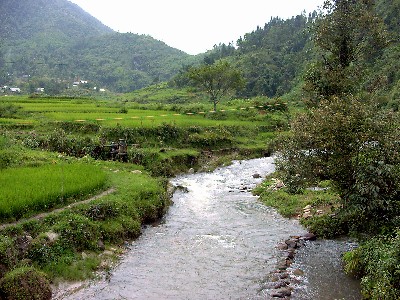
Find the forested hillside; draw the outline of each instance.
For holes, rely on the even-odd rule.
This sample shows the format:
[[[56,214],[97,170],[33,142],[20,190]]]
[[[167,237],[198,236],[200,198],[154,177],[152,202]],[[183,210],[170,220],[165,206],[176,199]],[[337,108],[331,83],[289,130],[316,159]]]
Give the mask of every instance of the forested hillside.
[[[305,97],[304,82],[307,77],[317,75],[312,73],[313,66],[324,60],[323,56],[315,46],[316,36],[316,21],[322,16],[320,11],[306,15],[302,14],[286,20],[274,18],[264,25],[238,39],[236,48],[232,45],[221,44],[207,53],[204,60],[204,64],[212,64],[221,58],[228,61],[242,72],[246,82],[246,86],[237,96],[246,97],[259,96],[278,97],[289,93],[291,99],[299,100]],[[380,0],[375,3],[373,8],[379,17],[383,19],[387,36],[385,38],[387,43],[382,50],[369,57],[363,61],[366,67],[358,83],[357,89],[375,93],[381,97],[382,102],[397,109],[400,95],[400,71],[400,45],[399,41],[400,31],[400,1]],[[188,84],[183,78],[184,71],[175,78],[175,83],[179,85]],[[352,16],[347,16],[350,27]],[[359,39],[363,43],[368,43],[367,39]],[[357,33],[362,36],[363,32]],[[333,41],[335,36],[330,37]]]
[[[278,18],[274,18],[262,28],[258,28],[254,31],[246,35],[238,40],[238,47],[235,60],[239,68],[242,69],[247,80],[247,85],[245,91],[246,96],[264,95],[271,97],[283,95],[293,89],[297,83],[297,79],[301,74],[306,63],[312,56],[310,49],[310,35],[309,26],[315,19],[316,13],[307,16],[301,15],[285,20]]]
[[[252,32],[246,34],[238,39],[236,47],[230,44],[229,45],[221,44],[214,47],[214,49],[206,53],[204,60],[204,64],[211,64],[220,59],[224,59],[228,61],[243,73],[246,83],[245,87],[238,95],[242,97],[264,96],[273,97],[280,96],[290,92],[298,86],[305,68],[307,64],[315,55],[312,50],[311,35],[311,27],[318,14],[314,12],[308,15],[301,14],[286,20],[277,17],[272,19],[262,27],[258,27]],[[174,81],[179,85],[188,83],[182,79],[182,73]]]
[[[236,45],[220,44],[204,55],[191,56],[149,36],[126,33],[117,33],[104,25],[77,6],[66,0],[47,1],[43,0],[5,0],[1,2],[0,17],[1,33],[0,48],[0,85],[21,85],[25,87],[25,92],[32,92],[39,87],[45,87],[48,92],[56,93],[77,80],[88,81],[90,87],[98,86],[117,92],[127,92],[145,87],[157,82],[169,80],[177,74],[181,75],[186,71],[183,67],[198,63],[204,56],[204,63],[210,64],[224,58],[243,73],[246,84],[237,96],[243,97],[262,96],[275,97],[290,94],[293,99],[300,99],[303,95],[303,83],[311,65],[321,59],[313,43],[313,31],[319,13],[301,14],[286,20],[277,17],[239,38]],[[379,57],[375,57],[370,61],[368,71],[360,85],[367,90],[374,90],[380,95],[384,95],[389,105],[397,107],[400,86],[399,82],[400,54],[399,38],[400,27],[399,23],[400,1],[378,0],[375,6],[376,12],[383,18],[391,41]],[[179,86],[187,84],[187,80],[182,80],[182,76],[177,76],[174,81]]]
[[[30,90],[36,87],[50,87],[58,83],[60,89],[78,79],[88,81],[94,86],[99,86],[119,92],[126,92],[149,85],[156,81],[169,79],[191,56],[179,50],[169,47],[164,43],[145,35],[127,34],[116,33],[91,16],[76,5],[66,0],[47,1],[43,0],[2,0],[0,8],[0,24],[1,28],[0,53],[0,85],[13,85],[31,82]]]

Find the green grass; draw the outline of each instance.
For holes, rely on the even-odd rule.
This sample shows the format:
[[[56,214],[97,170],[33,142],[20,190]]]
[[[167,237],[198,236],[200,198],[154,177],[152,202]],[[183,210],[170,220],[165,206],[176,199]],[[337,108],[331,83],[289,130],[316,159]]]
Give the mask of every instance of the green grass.
[[[108,161],[91,161],[97,168],[97,173],[107,173],[109,184],[115,188],[115,192],[102,197],[89,203],[81,203],[63,211],[53,212],[41,219],[34,219],[2,229],[0,233],[0,257],[10,270],[27,258],[37,268],[43,271],[55,282],[61,279],[72,280],[81,280],[92,277],[94,271],[105,267],[101,262],[104,258],[108,261],[114,259],[118,253],[112,249],[126,241],[137,237],[140,233],[142,224],[158,220],[164,213],[169,201],[166,195],[166,182],[153,178],[144,172],[137,165]],[[28,251],[18,254],[18,248],[15,243],[15,236],[28,235],[33,238]],[[111,254],[105,256],[97,256],[101,250],[98,245],[98,240],[102,240]],[[48,241],[47,232],[56,233],[58,237],[53,241]],[[82,257],[82,252],[86,252],[86,257]],[[11,246],[12,252],[8,250]]]
[[[301,194],[289,194],[285,188],[275,189],[274,188],[275,181],[270,177],[256,188],[253,192],[260,196],[260,200],[266,205],[277,209],[282,216],[290,218],[302,215],[304,207],[308,205],[313,206],[313,210],[319,209],[325,212],[331,212],[332,207],[338,203],[339,197],[335,192],[330,189],[326,190],[306,190]]]
[[[0,220],[4,221],[7,220],[18,219],[22,217],[31,215],[36,212],[45,211],[55,206],[68,203],[72,199],[86,195],[105,186],[107,179],[107,175],[96,166],[78,163],[68,164],[62,162],[50,165],[45,165],[38,167],[30,167],[6,169],[0,173]]]
[[[112,127],[116,126],[133,127],[152,127],[161,125],[166,123],[184,127],[195,126],[201,126],[206,127],[222,125],[229,126],[233,126],[237,125],[248,126],[264,125],[265,124],[262,120],[256,121],[237,120],[233,116],[225,120],[216,120],[208,118],[201,114],[186,114],[176,113],[169,111],[141,110],[129,110],[127,114],[115,113],[89,112],[47,112],[41,114],[42,118],[51,121],[89,122],[98,124],[104,126],[108,126]]]
[[[11,104],[17,106],[24,117],[19,119],[6,119],[0,118],[0,123],[9,124],[13,124],[62,121],[73,122],[91,122],[97,123],[103,126],[117,126],[136,127],[141,126],[150,127],[157,126],[164,123],[173,124],[184,127],[193,126],[213,126],[222,125],[231,126],[236,125],[251,126],[255,126],[273,122],[276,123],[281,117],[270,112],[266,114],[258,111],[259,107],[254,105],[248,101],[229,101],[219,106],[219,112],[215,114],[211,113],[212,107],[208,102],[195,104],[169,105],[163,104],[158,105],[162,109],[155,109],[157,105],[151,105],[152,109],[148,109],[150,106],[141,106],[133,102],[125,102],[120,100],[110,101],[87,99],[41,98],[29,98],[25,96],[18,97],[6,97],[0,98],[0,103]]]

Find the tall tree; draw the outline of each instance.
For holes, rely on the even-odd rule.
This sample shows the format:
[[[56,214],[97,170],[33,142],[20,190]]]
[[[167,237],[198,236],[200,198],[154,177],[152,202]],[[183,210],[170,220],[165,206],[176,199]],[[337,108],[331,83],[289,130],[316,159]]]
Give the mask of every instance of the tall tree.
[[[382,225],[389,225],[398,215],[400,200],[399,196],[400,186],[400,157],[397,145],[400,137],[399,116],[382,109],[374,97],[361,90],[362,82],[368,75],[369,67],[380,54],[386,43],[386,39],[382,21],[374,15],[372,1],[366,0],[336,0],[325,2],[326,15],[315,26],[315,41],[320,52],[321,60],[313,64],[306,76],[307,87],[314,93],[310,95],[315,105],[303,114],[298,114],[292,123],[292,133],[280,151],[281,159],[278,163],[278,167],[284,175],[288,188],[295,192],[322,179],[330,179],[334,184],[341,197],[342,206],[337,213],[348,230],[370,231],[377,230]]]
[[[194,85],[198,87],[202,90],[209,94],[211,103],[213,103],[214,111],[216,111],[217,107],[221,97],[227,94],[228,92],[238,90],[244,86],[244,81],[241,73],[227,62],[223,61],[219,61],[211,65],[202,65],[198,67],[193,67],[189,69],[188,75]]]
[[[323,7],[325,15],[323,15],[317,20],[314,30],[314,40],[316,48],[319,52],[319,60],[312,64],[305,76],[305,90],[312,92],[316,99],[324,98],[335,95],[344,95],[355,91],[360,88],[361,83],[366,74],[367,66],[372,63],[376,57],[380,55],[387,44],[387,36],[383,21],[375,15],[373,7],[375,2],[371,0],[326,0]]]

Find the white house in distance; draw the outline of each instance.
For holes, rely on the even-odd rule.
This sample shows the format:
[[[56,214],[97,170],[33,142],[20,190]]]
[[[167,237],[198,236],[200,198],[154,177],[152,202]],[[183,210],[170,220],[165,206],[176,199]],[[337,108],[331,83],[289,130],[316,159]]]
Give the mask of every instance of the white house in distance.
[[[73,87],[76,87],[80,85],[81,84],[86,84],[89,82],[86,80],[78,80],[73,82]]]
[[[21,92],[20,88],[15,87],[11,87],[10,90],[10,92],[15,93],[20,93]]]
[[[5,86],[1,86],[0,88],[0,92],[3,93],[8,93],[6,92],[15,93],[21,93],[21,89],[17,87],[11,87]]]

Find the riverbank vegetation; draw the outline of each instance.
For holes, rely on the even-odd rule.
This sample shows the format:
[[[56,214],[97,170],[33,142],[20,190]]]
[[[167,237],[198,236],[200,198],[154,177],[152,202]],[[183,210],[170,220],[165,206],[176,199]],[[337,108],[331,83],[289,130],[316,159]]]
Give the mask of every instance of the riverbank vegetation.
[[[18,81],[33,94],[12,96],[2,88],[0,103],[0,222],[0,298],[12,299],[10,295],[26,295],[24,290],[17,291],[15,282],[29,281],[32,292],[37,286],[46,295],[49,282],[64,280],[80,280],[93,276],[95,271],[107,272],[116,255],[122,251],[125,242],[138,236],[143,226],[160,218],[169,204],[167,193],[167,178],[184,171],[207,171],[234,159],[258,157],[277,152],[277,172],[255,191],[267,205],[277,207],[285,217],[300,217],[302,224],[321,237],[331,238],[341,235],[353,235],[360,239],[360,247],[344,256],[346,272],[361,278],[364,297],[370,299],[400,299],[399,274],[399,194],[400,188],[399,121],[399,31],[398,21],[399,1],[337,1],[326,1],[323,12],[297,16],[285,21],[275,17],[268,23],[238,40],[237,47],[221,44],[205,54],[188,60],[196,63],[191,66],[183,66],[171,80],[163,82],[176,68],[176,60],[166,74],[156,78],[134,70],[119,78],[121,68],[93,75],[93,79],[124,92],[143,86],[148,87],[124,94],[103,93],[90,82],[66,90],[62,81],[47,78],[54,72],[45,71],[46,81],[27,77]],[[230,95],[214,98],[194,85],[190,70],[203,70],[207,76],[214,66],[228,66],[243,77],[234,87],[242,87]],[[0,70],[9,81],[12,72],[5,67],[3,53],[0,48]],[[116,155],[113,147],[122,139],[128,150],[121,156]],[[129,42],[137,39],[133,34],[119,34],[113,41]],[[140,62],[139,56],[124,65],[145,65],[148,59]],[[45,93],[35,91],[39,83],[43,84]],[[74,61],[83,66],[80,56],[73,55]],[[27,66],[26,60],[20,60],[15,66]],[[182,56],[175,49],[171,57]],[[61,85],[53,90],[50,83]],[[101,37],[102,46],[108,41]],[[150,38],[140,37],[150,43]]]
[[[314,40],[321,58],[310,65],[304,77],[304,90],[308,93],[307,110],[296,115],[291,123],[291,131],[282,142],[277,161],[277,174],[284,184],[283,189],[266,195],[268,203],[277,206],[296,207],[302,218],[302,223],[318,236],[331,238],[342,235],[356,236],[360,242],[359,248],[346,254],[344,258],[346,271],[361,278],[362,294],[366,299],[398,299],[400,295],[398,268],[400,264],[397,248],[399,221],[400,161],[399,148],[400,132],[399,128],[400,120],[397,110],[387,106],[381,96],[383,88],[388,87],[389,81],[371,89],[371,84],[377,80],[377,73],[373,72],[373,65],[385,59],[385,52],[391,48],[390,34],[386,29],[384,22],[375,14],[373,1],[326,1],[324,7],[328,13],[315,24]],[[331,185],[330,190],[337,196],[335,201],[330,201],[329,191],[311,192],[307,188],[316,186],[327,179]],[[327,204],[331,207],[326,213],[320,208],[320,204]],[[311,208],[319,209],[322,214],[313,214]],[[322,202],[317,199],[324,193]],[[306,206],[308,214],[302,213]],[[265,197],[266,191],[260,193]]]
[[[61,280],[82,280],[93,276],[95,271],[107,271],[121,250],[120,246],[125,242],[140,235],[142,225],[153,222],[161,218],[169,204],[169,198],[166,191],[166,180],[150,177],[140,166],[118,162],[94,160],[90,157],[80,158],[69,157],[67,164],[65,158],[57,155],[29,150],[31,160],[27,161],[15,160],[19,164],[2,169],[2,175],[12,179],[7,179],[6,194],[2,194],[4,201],[0,211],[7,217],[2,221],[10,221],[10,215],[19,222],[0,225],[0,273],[2,278],[0,282],[1,295],[7,298],[9,291],[18,288],[9,285],[16,270],[38,270],[45,273],[34,273],[35,277],[25,279],[41,282],[57,282]],[[18,195],[30,198],[25,200],[24,210],[10,211],[15,205],[11,200]],[[31,175],[24,182],[12,180],[16,174]],[[31,197],[31,182],[37,184],[36,193]],[[35,163],[35,157],[39,158],[37,167],[28,167],[23,165]],[[22,183],[26,183],[26,188],[19,188]],[[36,274],[47,274],[38,279]],[[36,216],[37,211],[45,212]],[[73,187],[72,194],[69,187]],[[4,198],[8,193],[10,197]],[[94,195],[98,197],[87,198]],[[16,294],[25,292],[21,290]]]
[[[34,282],[39,286],[66,280],[74,281],[89,278],[99,273],[107,273],[118,254],[124,251],[126,242],[139,236],[143,226],[160,219],[169,205],[167,178],[190,169],[207,171],[238,158],[266,156],[272,153],[276,136],[288,128],[289,113],[287,105],[282,101],[260,98],[247,101],[227,99],[220,103],[221,110],[216,112],[209,103],[171,104],[165,102],[142,104],[126,99],[109,100],[16,96],[2,98],[2,110],[4,114],[0,129],[0,160],[1,176],[0,217],[3,224],[0,228],[0,294],[7,298],[10,293],[24,293],[11,284],[23,274],[31,274]],[[112,142],[118,143],[122,138],[127,145],[126,157],[120,159],[112,153]]]

